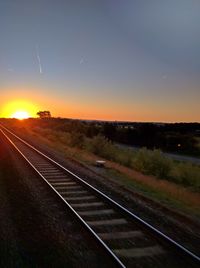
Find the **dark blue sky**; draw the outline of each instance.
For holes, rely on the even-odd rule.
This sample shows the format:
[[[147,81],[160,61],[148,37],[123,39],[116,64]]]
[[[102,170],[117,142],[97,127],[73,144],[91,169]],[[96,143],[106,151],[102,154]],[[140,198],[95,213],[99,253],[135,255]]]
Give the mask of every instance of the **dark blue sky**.
[[[170,0],[166,1],[154,0],[150,1],[136,0],[73,0],[69,1],[17,0],[0,0],[0,74],[1,106],[12,99],[23,99],[36,104],[45,109],[49,108],[55,116],[142,121],[200,121],[200,0]]]

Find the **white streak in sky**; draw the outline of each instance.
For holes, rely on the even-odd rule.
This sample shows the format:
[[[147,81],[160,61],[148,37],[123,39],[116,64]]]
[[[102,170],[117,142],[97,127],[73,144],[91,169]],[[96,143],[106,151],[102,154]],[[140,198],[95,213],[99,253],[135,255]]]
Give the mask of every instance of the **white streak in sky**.
[[[39,71],[41,75],[43,73],[42,70],[41,62],[39,52],[39,48],[37,44],[36,47],[36,53],[38,61],[39,67]]]
[[[84,58],[82,57],[79,63],[80,63],[80,65],[84,63]]]
[[[85,63],[87,63],[87,58],[83,57],[80,59],[79,65],[80,64],[81,65]]]

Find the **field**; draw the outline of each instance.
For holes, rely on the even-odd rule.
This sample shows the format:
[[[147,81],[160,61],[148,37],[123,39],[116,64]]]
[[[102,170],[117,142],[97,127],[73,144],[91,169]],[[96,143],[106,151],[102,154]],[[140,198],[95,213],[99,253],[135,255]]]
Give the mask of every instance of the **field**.
[[[61,152],[65,157],[69,157],[78,161],[92,169],[96,169],[94,165],[97,159],[102,159],[106,160],[106,168],[97,170],[107,177],[116,181],[124,187],[135,191],[154,200],[161,202],[172,208],[194,216],[200,216],[200,211],[199,207],[200,201],[200,167],[196,165],[174,161],[164,156],[160,150],[155,150],[151,151],[144,148],[134,152],[127,149],[119,148],[102,135],[95,135],[92,137],[88,137],[79,131],[73,132],[62,130],[56,126],[52,128],[42,125],[40,121],[36,122],[26,121],[22,122],[10,120],[6,123],[20,134],[31,135],[35,139]]]

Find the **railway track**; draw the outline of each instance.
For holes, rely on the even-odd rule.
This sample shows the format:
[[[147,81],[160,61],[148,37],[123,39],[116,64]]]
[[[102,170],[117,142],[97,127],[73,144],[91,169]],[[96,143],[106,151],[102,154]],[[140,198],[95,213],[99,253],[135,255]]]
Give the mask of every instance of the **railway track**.
[[[67,206],[91,234],[105,251],[119,267],[198,267],[200,264],[200,258],[140,218],[125,208],[97,189],[90,185],[81,178],[65,168],[61,165],[41,152],[6,128],[0,124],[1,131],[7,139],[23,157],[35,171]]]

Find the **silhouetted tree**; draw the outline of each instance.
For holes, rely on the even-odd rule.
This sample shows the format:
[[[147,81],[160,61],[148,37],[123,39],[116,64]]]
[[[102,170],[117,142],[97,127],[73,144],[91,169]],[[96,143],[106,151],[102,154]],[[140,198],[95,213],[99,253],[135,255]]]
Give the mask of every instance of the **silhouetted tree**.
[[[51,118],[51,114],[50,111],[39,111],[38,113],[37,111],[37,115],[41,118],[43,119],[44,118]]]
[[[110,123],[106,123],[104,124],[103,125],[103,129],[102,131],[104,136],[110,140],[115,140],[116,129],[115,125],[114,125]]]

